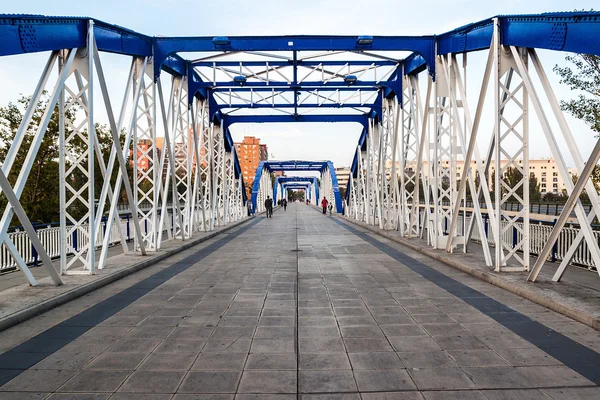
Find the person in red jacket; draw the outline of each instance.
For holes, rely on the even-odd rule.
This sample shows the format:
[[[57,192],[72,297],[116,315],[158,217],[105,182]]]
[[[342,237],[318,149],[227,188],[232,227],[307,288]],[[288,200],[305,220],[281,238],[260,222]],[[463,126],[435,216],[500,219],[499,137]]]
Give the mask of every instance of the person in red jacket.
[[[324,197],[321,203],[322,208],[323,210],[323,214],[326,214],[328,202],[326,198]]]

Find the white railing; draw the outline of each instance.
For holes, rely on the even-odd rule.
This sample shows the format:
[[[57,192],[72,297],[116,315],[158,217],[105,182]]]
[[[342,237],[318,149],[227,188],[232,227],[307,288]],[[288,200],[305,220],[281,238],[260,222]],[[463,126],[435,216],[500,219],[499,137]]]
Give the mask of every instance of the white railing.
[[[30,240],[25,231],[15,231],[7,234],[12,240],[19,253],[26,263],[30,265],[37,264],[39,260],[37,254]],[[49,227],[37,229],[37,233],[42,244],[51,258],[58,258],[60,255],[60,227]],[[69,250],[68,255],[71,254],[73,249],[79,249],[89,243],[89,239],[84,233],[87,229],[87,225],[83,225],[82,229],[78,229],[74,231],[67,230],[67,247]],[[0,272],[16,269],[16,263],[4,244],[0,248]],[[126,240],[129,241],[133,239],[133,230],[132,221],[129,217],[121,218],[121,224]],[[109,244],[113,245],[120,242],[120,236],[116,226],[112,228]],[[98,243],[102,243],[104,239],[104,223],[99,232],[99,238]],[[169,211],[169,219],[173,215]]]
[[[580,229],[572,226],[563,228],[550,256],[548,257],[548,261],[558,261],[563,260]],[[531,255],[536,255],[540,253],[548,239],[554,226],[540,222],[538,223],[530,223],[530,249]],[[577,250],[571,260],[571,264],[579,266],[585,267],[589,270],[596,270],[596,266],[594,263],[585,240],[582,240]],[[522,240],[522,234],[517,228],[503,232],[502,238],[507,247],[511,247]],[[476,242],[481,242],[481,238],[476,223],[473,228],[472,240]],[[458,227],[457,231],[460,235],[464,235],[463,224],[463,216],[461,215],[458,220]],[[594,236],[600,244],[600,231],[594,229]],[[488,220],[484,217],[484,224],[487,229],[491,229]],[[488,243],[493,246],[494,244],[492,238],[488,234]],[[466,221],[466,227],[470,222],[471,216],[467,216]],[[509,225],[507,222],[503,220],[502,227],[505,228]],[[421,215],[420,220],[422,226],[423,216],[423,210],[421,210]],[[517,224],[521,229],[523,225],[521,222]]]

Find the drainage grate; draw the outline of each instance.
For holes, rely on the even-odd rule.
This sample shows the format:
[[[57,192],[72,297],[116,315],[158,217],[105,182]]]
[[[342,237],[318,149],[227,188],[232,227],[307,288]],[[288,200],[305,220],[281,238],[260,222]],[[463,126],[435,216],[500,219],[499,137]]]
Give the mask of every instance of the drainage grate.
[[[300,249],[294,249],[290,250],[290,252],[301,252],[304,250]]]

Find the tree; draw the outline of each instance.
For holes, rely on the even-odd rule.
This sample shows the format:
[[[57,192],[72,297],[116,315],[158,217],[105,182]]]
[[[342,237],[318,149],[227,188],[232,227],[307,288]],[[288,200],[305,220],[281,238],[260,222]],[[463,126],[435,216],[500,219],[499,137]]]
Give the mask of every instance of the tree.
[[[21,203],[27,215],[33,223],[58,221],[59,213],[59,172],[58,163],[59,149],[58,145],[59,127],[58,111],[56,108],[51,117],[48,127],[34,161],[21,196]],[[31,97],[20,97],[16,103],[11,102],[5,107],[0,107],[0,159],[5,160],[23,118],[23,114],[31,101]],[[20,149],[17,153],[10,173],[7,178],[13,187],[21,170],[20,166],[24,165],[26,156],[44,112],[48,104],[48,99],[44,98],[35,107],[31,123],[26,129],[24,138]],[[0,200],[0,206],[3,211],[8,201],[3,194]],[[72,117],[73,110],[66,110],[67,118]],[[13,224],[19,224],[17,219],[13,218]]]
[[[60,180],[59,175],[59,118],[58,107],[55,107],[25,185],[20,202],[30,220],[34,223],[46,223],[58,221],[60,208],[59,197]],[[24,112],[28,107],[32,97],[21,96],[16,103],[11,102],[5,107],[0,107],[0,159],[5,160],[23,118]],[[8,177],[9,182],[14,186],[20,170],[19,166],[24,164],[28,152],[49,100],[46,95],[36,105],[30,125],[26,129],[22,145],[16,155],[14,164]],[[113,140],[109,129],[104,125],[95,124],[96,133],[105,165],[107,164],[112,147]],[[94,158],[94,189],[96,198],[99,198],[104,179],[97,158]],[[79,170],[71,175],[71,184],[75,187],[79,187],[89,178]],[[66,150],[80,153],[84,148],[85,144],[79,137],[70,142],[70,147]],[[79,202],[73,202],[70,213],[77,217],[85,212],[85,206]],[[75,106],[65,110],[65,119],[73,124],[78,109]],[[116,162],[110,179],[114,187],[119,168]],[[3,194],[0,198],[0,206],[3,210],[8,202]],[[127,161],[128,174],[131,182],[133,178],[132,166]],[[70,124],[65,123],[65,137],[71,134],[69,128]],[[120,146],[124,145],[125,133],[121,131],[120,138]],[[119,200],[125,200],[125,191],[122,186]],[[12,223],[18,225],[19,221],[14,217]],[[83,193],[84,199],[88,193]]]
[[[573,68],[569,65],[563,67],[555,66],[554,70],[561,78],[560,82],[567,85],[570,89],[583,92],[577,98],[566,101],[561,101],[561,108],[570,113],[577,118],[582,120],[594,131],[600,135],[600,56],[584,54],[576,54],[565,57],[567,61],[573,64]]]
[[[512,167],[508,167],[505,172],[505,176],[504,179],[510,188],[515,188],[523,178],[523,174],[516,168]],[[534,174],[530,174],[528,181],[529,189],[529,197],[531,202],[540,201],[541,199],[540,186]],[[522,199],[523,197],[523,185],[521,185],[515,190],[515,194]],[[517,198],[513,195],[511,195],[510,200],[516,202]],[[506,192],[506,189],[503,190]]]

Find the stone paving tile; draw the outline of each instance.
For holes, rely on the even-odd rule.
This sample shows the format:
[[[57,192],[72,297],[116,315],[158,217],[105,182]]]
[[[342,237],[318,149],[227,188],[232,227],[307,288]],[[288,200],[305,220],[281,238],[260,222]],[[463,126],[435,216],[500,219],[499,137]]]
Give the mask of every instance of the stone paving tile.
[[[103,353],[86,366],[85,369],[102,370],[133,370],[149,355],[146,353],[129,353],[125,355],[118,353]]]
[[[246,353],[200,353],[190,370],[218,370],[241,371],[243,368],[246,361],[247,355]]]
[[[455,363],[445,351],[429,351],[427,352],[401,352],[397,353],[400,359],[406,368],[424,368],[447,367],[456,367]]]
[[[109,371],[85,370],[80,372],[62,386],[58,391],[63,392],[115,392],[119,387],[131,373],[131,371]]]
[[[296,370],[297,364],[296,355],[287,353],[288,354],[249,354],[245,367],[246,370]]]
[[[440,391],[423,391],[422,394],[426,400],[490,400],[484,393],[478,390],[464,390],[450,391],[442,390]]]
[[[120,392],[154,393],[175,393],[179,385],[185,374],[185,371],[134,371],[119,389]]]
[[[473,389],[477,388],[474,382],[459,368],[456,367],[452,368],[419,368],[407,369],[420,391],[421,390]]]
[[[367,352],[363,353],[352,353],[348,354],[353,370],[396,370],[403,369],[404,365],[398,357],[397,353],[391,352]]]
[[[356,379],[359,391],[364,392],[381,392],[390,391],[413,390],[417,388],[406,370],[402,369],[400,370],[355,370],[354,375]]]
[[[299,358],[299,369],[304,370],[338,370],[351,369],[350,363],[348,359],[348,355],[345,353],[300,353]]]
[[[47,399],[58,400],[104,400],[109,398],[109,395],[112,399],[117,397],[112,396],[108,393],[55,393],[50,395]]]
[[[157,371],[176,371],[180,370],[187,371],[197,357],[197,353],[174,353],[166,355],[159,353],[152,353],[138,368],[138,370]]]
[[[73,370],[27,370],[22,373],[0,388],[1,391],[24,392],[52,392],[56,390],[68,380],[75,375],[77,371]]]
[[[186,375],[178,390],[179,393],[195,393],[199,394],[222,393],[235,393],[241,376],[241,372],[223,371],[192,371]]]
[[[238,390],[238,393],[296,393],[297,385],[297,376],[295,371],[245,371],[242,376]]]
[[[357,386],[352,371],[348,370],[337,370],[331,371],[299,371],[299,387],[301,393],[322,393],[357,392]]]
[[[599,398],[600,394],[600,387],[594,387],[592,388],[572,388],[550,389],[544,389],[543,391],[547,394],[554,400],[595,400]]]

